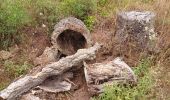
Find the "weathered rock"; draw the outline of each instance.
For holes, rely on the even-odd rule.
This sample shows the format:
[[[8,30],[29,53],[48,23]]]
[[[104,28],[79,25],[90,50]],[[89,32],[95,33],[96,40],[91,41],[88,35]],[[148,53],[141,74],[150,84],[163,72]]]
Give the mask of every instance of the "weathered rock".
[[[58,51],[59,50],[53,47],[46,47],[42,55],[36,58],[35,57],[34,64],[35,65],[43,65],[47,64],[51,62],[55,62],[56,61],[60,59],[58,59],[60,54]]]
[[[85,66],[85,70],[84,68],[85,74],[85,75],[88,87],[89,92],[93,95],[104,92],[103,91],[104,84],[105,85],[113,85],[113,83],[122,84],[136,84],[137,80],[135,75],[131,68],[123,61],[119,58],[117,58],[112,61],[100,63],[90,64],[84,64]]]
[[[117,26],[115,37],[117,43],[114,46],[116,52],[119,52],[119,55],[128,57],[133,56],[132,60],[135,59],[139,58],[141,52],[143,53],[144,51],[153,50],[153,41],[155,41],[156,37],[156,32],[155,34],[154,30],[155,14],[152,12],[147,11],[145,12],[129,11],[131,12],[122,12],[118,13],[117,18],[116,28]],[[133,62],[135,62],[134,60]]]
[[[53,93],[68,91],[70,90],[73,84],[69,82],[72,82],[69,80],[73,78],[73,73],[71,72],[67,72],[63,74],[58,76],[53,76],[46,79],[43,83],[36,87],[36,89],[40,89],[45,91],[46,92],[55,92]]]
[[[10,52],[2,50],[1,52],[0,50],[0,59],[5,60],[10,58],[11,56],[12,58],[12,54]]]
[[[38,97],[30,93],[29,94],[23,95],[21,99],[20,97],[20,100],[43,100]]]
[[[58,48],[61,53],[66,55],[70,55],[76,53],[77,50],[80,49],[88,47],[90,47],[92,44],[91,36],[89,31],[81,20],[78,19],[73,17],[68,17],[68,18],[61,20],[56,26],[55,24],[54,31],[51,37],[52,43],[56,48]]]

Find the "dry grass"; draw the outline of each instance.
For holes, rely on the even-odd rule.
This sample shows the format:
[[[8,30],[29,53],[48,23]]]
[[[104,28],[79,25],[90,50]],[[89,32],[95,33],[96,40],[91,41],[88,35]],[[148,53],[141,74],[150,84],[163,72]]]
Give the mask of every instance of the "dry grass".
[[[114,32],[115,30],[114,31],[116,20],[115,22],[116,14],[116,13],[123,10],[127,11],[134,10],[141,11],[145,11],[147,10],[155,12],[156,16],[155,23],[155,30],[158,34],[157,48],[159,52],[160,53],[153,54],[152,57],[157,59],[153,59],[154,67],[152,67],[154,77],[156,82],[153,91],[157,91],[158,92],[154,92],[157,100],[166,100],[170,99],[170,96],[168,95],[170,91],[170,81],[168,81],[170,78],[170,67],[169,69],[170,63],[170,16],[170,0],[119,0],[121,1],[115,0],[100,0],[103,1],[108,1],[100,5],[99,11],[96,16],[98,21],[96,27],[96,29],[101,30],[104,32],[103,30],[108,30],[106,29],[110,30],[104,34],[97,33],[97,34],[101,34],[99,36],[95,35],[95,38],[100,38],[100,39],[96,41],[104,41],[106,45],[105,46],[110,49],[107,50],[112,50],[112,57],[115,51],[113,50],[114,44],[115,41],[113,37],[111,42],[102,38],[107,37],[109,37],[109,33],[110,31]],[[131,60],[130,62],[134,62],[137,58],[132,54],[127,58]],[[103,19],[105,19],[109,20],[111,24],[106,23],[102,23],[104,22]],[[109,25],[109,28],[106,27]],[[96,32],[94,32],[95,33],[96,35]],[[112,45],[107,45],[110,44]]]

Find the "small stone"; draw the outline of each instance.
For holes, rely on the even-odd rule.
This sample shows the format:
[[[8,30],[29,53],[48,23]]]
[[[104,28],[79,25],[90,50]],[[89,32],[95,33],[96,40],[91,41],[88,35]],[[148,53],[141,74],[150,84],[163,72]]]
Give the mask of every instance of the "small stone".
[[[42,27],[45,28],[47,26],[44,24],[42,24]]]
[[[10,52],[3,50],[1,51],[0,52],[0,59],[5,60],[10,58],[11,56],[12,58],[12,54]]]
[[[44,14],[41,12],[38,14],[41,16]]]

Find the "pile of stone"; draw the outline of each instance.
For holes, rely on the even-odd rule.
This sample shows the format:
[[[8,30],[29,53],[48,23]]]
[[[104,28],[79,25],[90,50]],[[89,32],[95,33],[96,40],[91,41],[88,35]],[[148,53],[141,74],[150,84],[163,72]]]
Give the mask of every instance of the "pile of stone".
[[[52,46],[45,49],[42,55],[36,58],[34,62],[38,67],[34,69],[28,74],[11,83],[8,87],[0,92],[0,96],[2,99],[13,100],[19,97],[23,96],[24,93],[31,90],[31,94],[25,93],[27,100],[40,100],[40,98],[36,97],[34,89],[39,89],[45,91],[56,93],[71,90],[76,85],[70,80],[74,77],[72,69],[76,70],[80,68],[84,68],[84,72],[89,92],[93,95],[95,95],[103,92],[103,87],[106,85],[112,85],[113,83],[120,84],[136,84],[137,80],[135,75],[131,68],[119,57],[114,59],[115,60],[99,63],[88,64],[88,61],[95,59],[97,51],[101,48],[101,45],[97,43],[94,44],[91,38],[90,32],[89,31],[81,20],[71,17],[69,17],[60,21],[54,28],[54,31],[51,38]],[[125,42],[128,36],[135,35],[137,42],[143,47],[145,47],[149,40],[150,34],[151,36],[153,26],[152,25],[152,20],[154,16],[152,13],[146,12],[123,12],[118,15],[118,30],[115,37],[119,38],[120,42],[121,43]]]

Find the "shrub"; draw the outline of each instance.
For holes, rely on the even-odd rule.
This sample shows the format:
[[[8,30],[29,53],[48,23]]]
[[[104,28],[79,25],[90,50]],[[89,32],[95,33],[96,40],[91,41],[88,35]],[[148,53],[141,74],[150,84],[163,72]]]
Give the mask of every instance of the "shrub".
[[[28,14],[24,8],[19,0],[2,0],[0,4],[0,27],[1,25],[0,32],[0,48],[5,48],[5,49],[15,42],[20,39],[20,34],[17,34],[17,30],[24,25],[30,21],[30,18]]]
[[[149,70],[150,68],[150,62],[147,60],[143,60],[139,65],[138,67],[134,68],[134,71],[138,78],[139,79],[138,82],[137,86],[133,87],[129,86],[118,85],[106,86],[103,94],[101,95],[97,98],[94,99],[99,100],[146,100],[149,93],[153,85],[153,82],[151,74]]]

